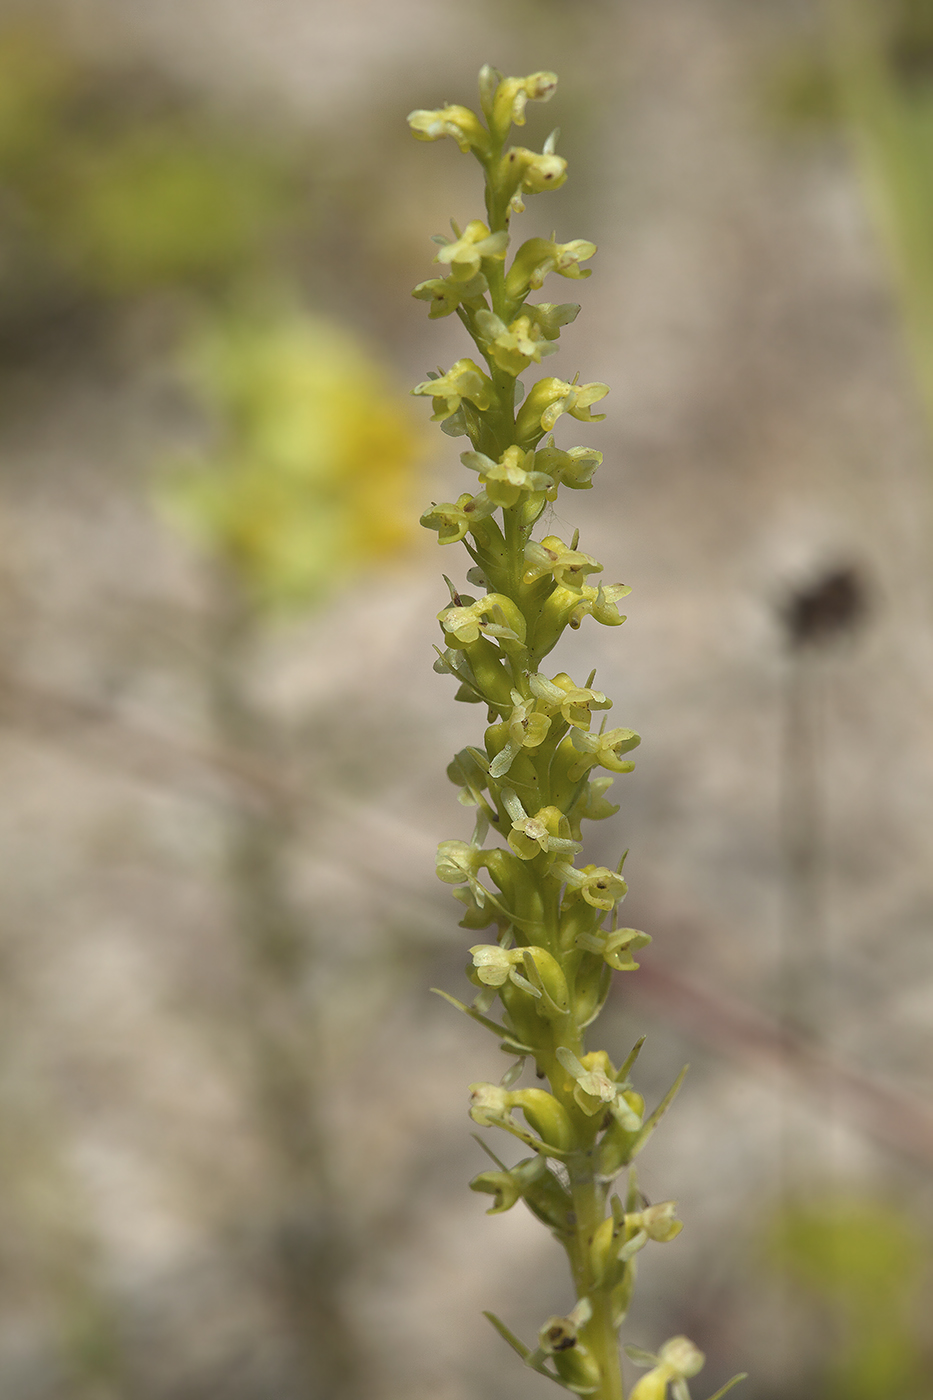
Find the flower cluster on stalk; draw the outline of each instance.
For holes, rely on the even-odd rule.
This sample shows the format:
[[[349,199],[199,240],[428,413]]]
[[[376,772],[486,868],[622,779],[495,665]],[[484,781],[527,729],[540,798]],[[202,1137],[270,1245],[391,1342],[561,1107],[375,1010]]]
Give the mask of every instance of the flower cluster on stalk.
[[[561,420],[589,425],[606,416],[593,411],[609,392],[607,384],[544,376],[525,390],[520,375],[558,352],[561,331],[577,317],[577,304],[528,301],[552,276],[581,281],[597,246],[584,239],[530,238],[508,260],[512,217],[528,197],[563,185],[568,171],[552,133],[539,153],[508,143],[512,124],[524,125],[527,103],[549,101],[557,87],[553,72],[508,79],[487,65],[480,73],[481,116],[458,104],[409,114],[410,129],[422,141],[450,138],[480,161],[486,180],[486,215],[435,239],[440,275],[413,289],[434,318],[456,314],[472,338],[477,358],[465,357],[427,377],[412,392],[431,399],[433,418],[447,435],[470,440],[461,463],[478,477],[479,490],[431,506],[421,518],[443,546],[462,542],[473,562],[467,578],[483,592],[470,595],[448,581],[450,600],[437,614],[442,634],[435,669],[456,678],[458,699],[487,707],[483,741],[460,750],[448,771],[462,802],[478,811],[472,840],[444,840],[438,848],[437,873],[465,907],[464,928],[494,930],[493,941],[472,945],[467,973],[478,991],[472,1005],[449,1001],[497,1035],[515,1062],[500,1082],[470,1085],[470,1114],[477,1125],[502,1129],[533,1151],[511,1169],[501,1162],[472,1181],[473,1189],[493,1195],[492,1214],[523,1201],[567,1249],[578,1300],[568,1316],[547,1319],[532,1350],[495,1317],[489,1319],[525,1362],[576,1394],[622,1400],[616,1331],[626,1314],[634,1283],[635,1254],[650,1242],[668,1242],[681,1230],[673,1201],[651,1207],[640,1193],[632,1165],[679,1086],[680,1079],[650,1115],[628,1078],[641,1044],[617,1067],[604,1050],[587,1051],[583,1035],[608,996],[613,973],[637,969],[633,953],[651,940],[639,930],[619,927],[618,907],[627,891],[621,861],[613,868],[584,861],[582,823],[609,817],[619,809],[606,797],[614,776],[629,772],[639,737],[631,728],[605,726],[612,701],[588,679],[582,684],[544,664],[564,632],[588,619],[611,628],[624,622],[617,605],[629,590],[624,584],[601,582],[602,564],[571,541],[534,530],[561,488],[590,489],[603,456],[590,446],[557,446],[553,432]],[[681,1337],[664,1345],[636,1394],[686,1399],[686,1381],[702,1364],[701,1354]],[[533,1061],[539,1083],[519,1087],[525,1060]],[[629,1172],[624,1202],[610,1190],[621,1171]],[[487,1015],[498,1002],[501,1022]]]

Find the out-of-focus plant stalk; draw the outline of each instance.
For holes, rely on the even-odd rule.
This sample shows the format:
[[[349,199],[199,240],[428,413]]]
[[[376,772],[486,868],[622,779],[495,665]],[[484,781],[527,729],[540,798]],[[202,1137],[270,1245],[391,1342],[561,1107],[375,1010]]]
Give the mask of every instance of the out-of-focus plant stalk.
[[[843,114],[849,126],[863,181],[890,261],[929,430],[933,435],[933,193],[931,124],[933,120],[933,73],[909,80],[897,72],[889,50],[901,7],[876,0],[824,0],[832,63]]]
[[[360,1342],[346,1313],[346,1287],[356,1263],[354,1242],[347,1227],[330,1144],[322,1119],[322,1087],[318,1080],[323,1057],[318,1025],[308,1023],[307,1006],[294,994],[307,976],[310,937],[291,902],[286,864],[295,836],[293,805],[284,792],[257,806],[242,803],[228,810],[226,840],[226,882],[231,920],[241,943],[244,967],[237,1028],[247,1051],[252,1100],[271,1168],[269,1238],[273,1284],[300,1365],[302,1393],[309,1400],[359,1400],[365,1393]],[[210,697],[216,737],[233,752],[262,766],[278,767],[279,733],[250,693],[250,669],[263,628],[261,618],[232,575],[218,573],[209,658]]]
[[[496,942],[472,946],[469,975],[479,991],[471,1006],[446,998],[497,1036],[514,1062],[499,1084],[471,1085],[471,1117],[483,1127],[495,1126],[519,1140],[533,1154],[509,1168],[490,1152],[497,1166],[470,1184],[495,1198],[490,1214],[507,1210],[520,1199],[557,1236],[568,1256],[577,1301],[566,1315],[547,1318],[532,1349],[490,1313],[490,1321],[526,1364],[576,1394],[623,1400],[617,1329],[626,1316],[635,1281],[635,1256],[650,1241],[671,1241],[682,1229],[673,1200],[650,1206],[639,1191],[632,1164],[678,1089],[680,1078],[650,1115],[628,1078],[641,1043],[616,1067],[605,1050],[586,1050],[585,1032],[608,996],[612,973],[637,969],[633,954],[649,937],[619,924],[618,907],[627,890],[621,869],[575,863],[583,848],[581,822],[609,817],[618,810],[605,796],[614,775],[628,772],[639,737],[627,728],[593,728],[594,714],[612,707],[590,675],[581,686],[562,670],[548,676],[540,667],[565,631],[590,617],[609,627],[624,622],[617,605],[628,587],[588,582],[603,565],[556,535],[534,538],[534,527],[562,487],[588,489],[603,454],[588,447],[557,447],[552,431],[563,414],[588,424],[609,386],[545,377],[524,392],[520,374],[557,350],[561,329],[575,319],[579,306],[528,301],[551,273],[578,280],[597,247],[586,240],[528,239],[507,263],[511,215],[523,211],[525,197],[561,187],[568,171],[552,132],[540,153],[508,144],[513,124],[524,125],[527,102],[550,100],[558,82],[553,72],[506,78],[487,64],[480,73],[481,117],[462,105],[410,113],[413,135],[428,142],[448,136],[478,159],[485,177],[486,222],[477,218],[442,239],[435,259],[445,274],[415,287],[433,319],[457,312],[486,367],[467,357],[414,388],[433,400],[433,418],[450,437],[470,438],[461,463],[479,476],[480,490],[428,509],[421,521],[444,545],[462,541],[473,563],[466,576],[481,592],[474,598],[447,580],[451,599],[438,615],[444,640],[435,668],[458,681],[457,699],[487,706],[485,742],[459,751],[448,771],[463,804],[478,811],[472,840],[440,843],[436,871],[465,907],[464,928],[496,930]],[[705,1358],[686,1337],[674,1337],[655,1354],[629,1347],[629,1358],[648,1368],[629,1400],[688,1400],[687,1380],[699,1371]],[[527,1059],[549,1087],[518,1087]],[[613,1181],[627,1171],[624,1194],[612,1195]],[[501,1023],[487,1014],[500,1001]]]

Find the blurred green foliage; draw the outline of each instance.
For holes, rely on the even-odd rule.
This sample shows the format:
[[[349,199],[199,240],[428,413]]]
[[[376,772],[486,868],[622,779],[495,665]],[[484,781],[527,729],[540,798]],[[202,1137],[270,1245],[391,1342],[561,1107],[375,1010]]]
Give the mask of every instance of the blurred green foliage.
[[[876,6],[881,27],[881,41],[887,58],[898,77],[909,82],[915,80],[925,83],[933,82],[933,7],[928,0],[885,0],[885,4]]]
[[[822,1309],[832,1340],[825,1375],[816,1393],[831,1400],[928,1400],[933,1394],[920,1310],[920,1295],[930,1252],[930,1242],[914,1217],[890,1206],[859,1198],[834,1197],[806,1204],[791,1204],[774,1220],[768,1242],[769,1256],[799,1294]]]
[[[222,288],[261,267],[273,251],[276,233],[297,216],[301,187],[297,152],[228,125],[168,95],[149,77],[92,70],[42,29],[19,26],[0,31],[0,231],[6,252],[0,283],[0,318],[33,300],[42,305],[54,294],[112,299],[170,287]]]
[[[121,295],[188,281],[216,283],[241,273],[258,261],[263,242],[284,206],[284,182],[264,157],[209,131],[196,131],[188,122],[169,119],[152,128],[122,133],[102,148],[77,143],[63,155],[63,168],[56,182],[38,181],[31,191],[33,211],[50,252],[80,280],[103,295]]]
[[[789,49],[770,65],[763,91],[763,102],[768,118],[783,131],[810,133],[823,133],[837,126],[842,115],[836,86],[828,55],[823,49],[811,44],[800,44]]]

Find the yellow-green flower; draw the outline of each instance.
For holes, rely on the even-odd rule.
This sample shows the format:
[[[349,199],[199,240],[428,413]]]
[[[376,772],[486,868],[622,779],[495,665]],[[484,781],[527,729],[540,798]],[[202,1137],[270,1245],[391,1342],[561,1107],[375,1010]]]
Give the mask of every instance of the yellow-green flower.
[[[460,541],[475,523],[491,514],[496,506],[484,490],[474,496],[464,492],[455,503],[436,504],[421,516],[420,523],[426,528],[437,531],[439,543],[443,545]]]
[[[483,153],[489,148],[489,134],[473,111],[461,105],[448,105],[442,108],[432,110],[418,109],[408,114],[407,121],[415,138],[425,141],[435,141],[448,136],[455,140],[463,154],[472,149]]]
[[[558,1047],[555,1053],[558,1060],[574,1082],[573,1097],[578,1107],[590,1117],[608,1108],[626,1131],[636,1131],[642,1126],[640,1115],[635,1113],[625,1096],[630,1086],[617,1083],[614,1070],[606,1051],[595,1051],[585,1055],[581,1062],[567,1047]]]
[[[513,1096],[509,1091],[499,1086],[484,1082],[477,1082],[469,1086],[470,1100],[470,1117],[481,1126],[501,1125],[509,1119],[513,1105]]]
[[[491,234],[486,224],[479,220],[471,220],[461,234],[456,225],[452,225],[457,240],[453,242],[445,242],[436,256],[434,261],[449,265],[452,278],[458,282],[470,282],[481,272],[482,258],[493,258],[499,261],[504,260],[508,243],[508,235],[504,230]]]
[[[620,773],[632,771],[635,763],[623,759],[622,755],[629,752],[640,744],[640,736],[632,730],[619,727],[597,734],[581,732],[579,728],[574,729],[571,738],[572,745],[582,757],[568,769],[568,775],[572,781],[580,780],[591,767],[602,766],[611,772]]]
[[[582,847],[580,843],[574,841],[566,834],[569,829],[566,817],[554,806],[543,807],[533,816],[528,815],[514,790],[506,788],[502,792],[502,802],[511,820],[511,829],[507,838],[509,845],[524,860],[530,860],[541,853],[565,855],[578,852]]]
[[[535,749],[544,741],[551,726],[551,718],[536,710],[536,702],[533,697],[526,700],[515,689],[511,693],[513,709],[508,721],[508,741],[489,765],[489,775],[495,780],[507,774],[516,755],[522,748]]]
[[[485,853],[474,844],[455,840],[447,840],[438,845],[436,860],[436,873],[439,879],[448,884],[467,884],[481,909],[485,903],[487,892],[478,879],[478,873],[482,867]]]
[[[468,452],[461,454],[461,462],[469,468],[478,472],[489,499],[496,506],[511,507],[523,493],[543,492],[550,484],[550,478],[534,470],[534,454],[513,446],[508,448],[497,463],[480,452]]]
[[[587,574],[601,571],[603,566],[594,557],[570,548],[556,536],[548,536],[540,541],[530,541],[524,550],[526,567],[522,581],[528,585],[549,574],[561,586],[574,590],[582,588]]]
[[[646,1206],[642,1211],[626,1213],[625,1218],[626,1226],[638,1230],[644,1230],[649,1240],[661,1243],[670,1242],[683,1230],[683,1222],[676,1217],[677,1201],[670,1200],[651,1206]]]
[[[581,268],[579,264],[593,257],[597,251],[597,245],[585,239],[576,239],[564,244],[558,244],[553,240],[534,238],[525,242],[518,250],[506,277],[506,293],[512,298],[521,297],[528,289],[539,290],[550,271],[565,277],[577,279],[590,277],[592,269]]]
[[[508,326],[497,316],[487,310],[479,310],[475,318],[475,324],[486,348],[485,352],[491,356],[499,368],[514,376],[521,374],[532,362],[539,363],[542,358],[557,352],[558,346],[546,337],[538,324],[526,313],[514,319]]]
[[[596,1358],[580,1339],[581,1330],[592,1316],[592,1305],[585,1295],[567,1317],[551,1316],[539,1330],[538,1337],[540,1351],[551,1358],[564,1387],[573,1393],[584,1395],[592,1394],[598,1389],[601,1379],[601,1369]]]
[[[547,950],[536,946],[506,949],[499,945],[477,944],[470,949],[472,960],[471,978],[486,987],[502,987],[507,980],[540,1001],[545,992],[555,1008],[565,1012],[567,1008],[567,984],[559,965]],[[534,984],[522,972],[523,967],[536,979]]]
[[[705,1363],[705,1356],[687,1337],[679,1336],[667,1341],[655,1358],[648,1353],[635,1354],[635,1349],[627,1349],[640,1364],[655,1362],[654,1366],[636,1384],[630,1393],[630,1400],[665,1400],[668,1385],[672,1384],[675,1400],[690,1400],[685,1381],[697,1374]]]
[[[547,494],[550,500],[556,499],[558,485],[562,484],[572,489],[588,489],[592,487],[592,475],[603,461],[603,454],[597,450],[579,446],[564,451],[555,447],[553,435],[546,446],[537,450],[535,454],[535,468],[551,476],[553,483]]]
[[[190,384],[207,412],[213,435],[208,447],[179,464],[161,483],[158,494],[168,513],[206,549],[220,559],[258,606],[292,607],[314,601],[364,567],[406,549],[410,543],[411,493],[421,438],[389,376],[378,360],[345,330],[322,318],[269,311],[259,314],[233,313],[193,337],[185,360]]]
[[[535,696],[552,712],[559,711],[564,721],[575,728],[588,730],[591,720],[591,710],[596,709],[608,709],[613,704],[604,693],[575,685],[567,673],[559,673],[551,680],[537,673],[529,677],[529,686]]]
[[[577,869],[566,862],[558,861],[551,868],[551,874],[565,882],[567,886],[564,904],[568,905],[579,895],[593,907],[609,911],[627,894],[627,884],[620,874],[607,868],[589,864]]]
[[[505,642],[520,642],[524,640],[525,625],[523,616],[511,599],[499,594],[488,594],[477,602],[463,600],[458,604],[452,604],[438,613],[438,619],[451,641],[451,646],[468,646],[482,635],[495,638]]]
[[[554,95],[558,81],[557,74],[545,70],[522,78],[508,77],[495,82],[495,71],[487,65],[482,71],[480,77],[481,92],[487,99],[483,106],[491,108],[489,114],[492,127],[503,137],[512,124],[520,126],[525,123],[525,108],[529,100],[547,102]]]
[[[412,291],[412,297],[429,302],[429,319],[435,319],[452,314],[462,303],[475,310],[484,305],[484,295],[488,289],[488,283],[482,273],[477,273],[467,281],[460,281],[453,277],[429,279],[418,284]]]
[[[621,625],[626,619],[618,612],[617,602],[631,592],[630,586],[619,584],[594,586],[584,585],[578,590],[576,600],[568,589],[570,608],[568,623],[574,629],[579,628],[584,617],[590,615],[602,625],[613,626]]]
[[[552,304],[547,302],[531,305],[526,305],[524,309],[531,317],[535,330],[548,341],[556,340],[559,336],[561,329],[575,320],[580,310],[579,304],[571,303]]]
[[[413,395],[431,395],[433,410],[431,421],[440,421],[456,413],[464,398],[482,410],[489,409],[494,397],[494,388],[492,382],[472,359],[464,358],[457,361],[446,373],[434,376],[419,384],[411,391]]]
[[[564,1236],[572,1226],[573,1214],[573,1198],[547,1165],[545,1157],[538,1152],[533,1157],[524,1159],[508,1170],[483,1172],[470,1182],[470,1189],[494,1195],[494,1202],[487,1214],[497,1214],[510,1208],[522,1198],[535,1216],[552,1230]]]
[[[522,949],[505,949],[497,945],[478,944],[469,949],[477,979],[485,985],[499,988],[508,980],[517,962],[521,961]]]
[[[591,406],[603,398],[609,391],[608,386],[597,382],[584,384],[570,383],[550,377],[538,381],[532,388],[518,415],[517,430],[521,440],[530,437],[536,440],[541,435],[551,431],[562,414],[567,413],[579,421],[588,422],[601,421],[607,415],[591,413]]]
[[[483,1082],[478,1082],[469,1086],[470,1098],[470,1115],[480,1126],[495,1126],[511,1128],[511,1113],[516,1107],[521,1109],[531,1127],[539,1134],[546,1145],[565,1151],[573,1141],[573,1127],[568,1113],[554,1096],[543,1090],[535,1088],[513,1090]]]
[[[512,147],[501,158],[500,168],[502,185],[511,192],[510,204],[513,212],[524,212],[523,193],[540,193],[560,188],[567,178],[567,160],[546,148],[539,154],[523,147]]]
[[[650,944],[652,937],[638,930],[626,928],[613,930],[581,931],[576,935],[575,942],[577,946],[602,956],[609,966],[618,971],[628,971],[637,970],[638,964],[634,962],[632,951]]]

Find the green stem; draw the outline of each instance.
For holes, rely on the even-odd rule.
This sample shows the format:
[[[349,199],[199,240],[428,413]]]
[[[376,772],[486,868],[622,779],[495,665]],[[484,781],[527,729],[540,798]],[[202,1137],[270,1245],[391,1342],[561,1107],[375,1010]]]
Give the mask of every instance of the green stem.
[[[617,1331],[613,1323],[609,1293],[595,1287],[590,1252],[594,1235],[605,1217],[607,1188],[594,1179],[591,1142],[581,1143],[583,1150],[572,1158],[569,1166],[577,1232],[567,1247],[578,1298],[588,1297],[594,1313],[581,1334],[584,1342],[599,1363],[602,1378],[597,1400],[624,1400]],[[507,558],[508,595],[522,607],[522,578],[525,566],[524,551],[529,531],[523,526],[520,506],[502,511]],[[505,419],[506,402],[511,410],[500,429],[502,452],[515,443],[514,418],[514,378],[500,374],[493,375],[499,397],[501,420]],[[491,232],[508,227],[507,206],[493,186],[491,176],[501,152],[493,152],[487,163],[487,207]],[[572,1097],[559,1092],[567,1077],[551,1049],[537,1055],[539,1069],[544,1071],[556,1096],[573,1112]],[[488,276],[493,311],[505,321],[508,308],[504,282],[504,264],[497,263]],[[569,1048],[578,1056],[585,1052],[582,1033],[571,1016],[560,1029],[555,1025],[550,1039]],[[502,378],[508,382],[508,399],[503,393]],[[556,919],[551,942],[557,941]]]
[[[601,1384],[594,1400],[624,1400],[617,1330],[612,1322],[609,1293],[594,1286],[590,1249],[596,1230],[605,1217],[607,1188],[594,1179],[591,1153],[581,1153],[571,1159],[568,1164],[576,1221],[576,1235],[569,1248],[572,1269],[578,1297],[588,1297],[592,1307],[592,1316],[581,1332],[581,1339],[600,1365]]]

